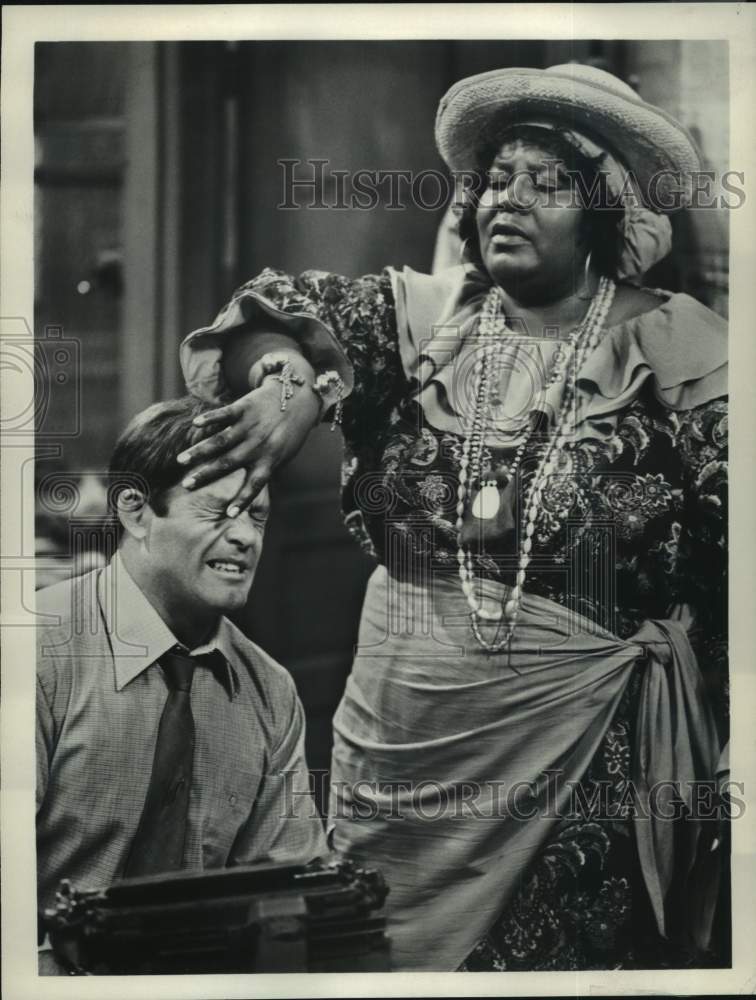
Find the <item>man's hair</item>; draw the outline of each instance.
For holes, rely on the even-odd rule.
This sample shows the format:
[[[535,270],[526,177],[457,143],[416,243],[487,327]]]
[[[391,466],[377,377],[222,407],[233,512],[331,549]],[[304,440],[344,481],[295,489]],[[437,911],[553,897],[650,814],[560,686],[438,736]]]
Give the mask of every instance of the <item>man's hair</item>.
[[[198,427],[193,424],[194,417],[215,407],[192,396],[186,396],[178,399],[155,403],[135,416],[117,440],[109,465],[109,507],[116,520],[119,497],[126,490],[138,490],[157,515],[164,516],[167,512],[166,493],[183,479],[187,472],[186,467],[179,465],[176,459],[180,453],[213,433],[213,428]]]

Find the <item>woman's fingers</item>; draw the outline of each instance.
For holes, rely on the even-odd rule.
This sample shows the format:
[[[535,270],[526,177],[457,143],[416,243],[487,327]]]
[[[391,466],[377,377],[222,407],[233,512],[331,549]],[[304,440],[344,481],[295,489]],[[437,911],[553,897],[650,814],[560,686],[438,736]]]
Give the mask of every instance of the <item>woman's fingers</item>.
[[[250,464],[250,448],[248,439],[244,439],[243,443],[211,461],[190,470],[182,481],[181,485],[188,489],[195,489],[223,477],[240,468],[247,468]]]
[[[270,477],[270,470],[264,466],[258,466],[257,468],[248,470],[244,483],[228,507],[226,512],[228,516],[235,517],[249,505],[266,485]]]
[[[205,426],[219,424],[226,424],[234,422],[241,416],[242,410],[237,400],[227,405],[211,410],[205,412],[195,417],[193,423],[197,426]]]
[[[177,460],[179,464],[190,465],[200,460],[212,458],[227,452],[246,437],[246,429],[235,426],[225,428],[221,431],[205,439],[178,455]]]
[[[206,422],[224,422],[228,425],[182,452],[177,458],[179,465],[188,466],[182,484],[187,489],[196,489],[239,469],[252,469],[252,478],[247,480],[242,488],[243,502],[248,503],[268,479],[271,470],[296,451],[315,422],[318,408],[314,393],[295,396],[286,412],[281,409],[279,389],[269,380],[267,384],[253,390],[240,400],[202,415]]]

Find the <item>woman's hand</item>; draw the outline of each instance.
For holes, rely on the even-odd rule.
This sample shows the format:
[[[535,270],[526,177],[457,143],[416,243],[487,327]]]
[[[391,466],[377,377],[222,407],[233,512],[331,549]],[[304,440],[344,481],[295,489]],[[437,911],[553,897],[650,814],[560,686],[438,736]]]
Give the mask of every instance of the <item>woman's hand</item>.
[[[320,404],[317,396],[308,385],[297,387],[282,413],[280,385],[274,378],[266,378],[260,386],[231,403],[198,416],[194,422],[200,427],[217,427],[218,431],[179,455],[177,461],[191,469],[181,484],[188,489],[194,489],[222,477],[239,468],[248,469],[243,485],[226,510],[232,518],[242,511],[266,484],[276,467],[295,455],[320,417]]]

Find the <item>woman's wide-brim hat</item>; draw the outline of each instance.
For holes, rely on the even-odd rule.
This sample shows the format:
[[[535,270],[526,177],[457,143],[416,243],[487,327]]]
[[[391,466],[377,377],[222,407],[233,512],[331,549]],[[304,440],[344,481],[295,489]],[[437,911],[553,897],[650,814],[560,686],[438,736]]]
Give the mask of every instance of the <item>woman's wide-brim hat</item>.
[[[442,157],[453,172],[461,173],[485,169],[491,164],[480,162],[497,134],[508,125],[538,118],[583,133],[620,159],[636,180],[644,203],[658,211],[672,210],[681,204],[676,194],[700,167],[700,155],[692,138],[684,127],[665,111],[642,100],[631,87],[613,75],[595,67],[578,64],[563,64],[543,70],[528,68],[509,68],[483,73],[461,80],[452,86],[440,102],[436,120],[436,142]]]

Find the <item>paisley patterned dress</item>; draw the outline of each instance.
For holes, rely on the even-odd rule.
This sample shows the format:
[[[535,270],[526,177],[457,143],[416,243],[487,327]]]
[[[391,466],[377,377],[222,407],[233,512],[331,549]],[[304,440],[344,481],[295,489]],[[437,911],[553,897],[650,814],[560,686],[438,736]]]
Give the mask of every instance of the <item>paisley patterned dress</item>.
[[[602,436],[586,438],[565,454],[559,476],[552,477],[543,495],[527,589],[577,612],[623,639],[635,633],[644,620],[669,617],[671,607],[687,606],[696,618],[690,635],[724,745],[727,738],[727,403],[722,395],[685,410],[661,403],[650,378]],[[387,543],[386,521],[390,511],[391,537],[404,539],[403,567],[423,563],[457,578],[455,511],[461,436],[430,425],[417,401],[417,386],[403,368],[391,276],[388,272],[355,280],[313,270],[295,278],[268,269],[238,290],[232,301],[242,323],[263,312],[269,324],[293,333],[304,317],[316,318],[337,339],[353,368],[355,384],[344,408],[343,510],[346,524],[361,546],[393,573],[403,572]],[[656,933],[641,881],[630,823],[622,816],[633,743],[637,683],[631,681],[582,784],[587,798],[600,788],[614,808],[615,820],[596,822],[588,815],[561,820],[542,851],[521,877],[518,890],[460,968],[467,970],[549,970],[665,967],[726,961],[726,904],[721,909],[710,955],[692,955],[672,932],[665,941]],[[516,568],[517,496],[509,490],[493,536],[476,558],[476,572],[511,584]],[[687,313],[678,309],[679,297],[664,296],[657,307],[621,325],[614,334],[680,335]],[[223,399],[224,391],[211,336],[215,325],[188,338],[189,351],[212,345],[200,367],[184,366],[189,388],[212,399]],[[537,452],[538,435],[533,435],[522,462],[518,490],[526,490]],[[489,450],[485,458],[494,473],[510,456]]]

